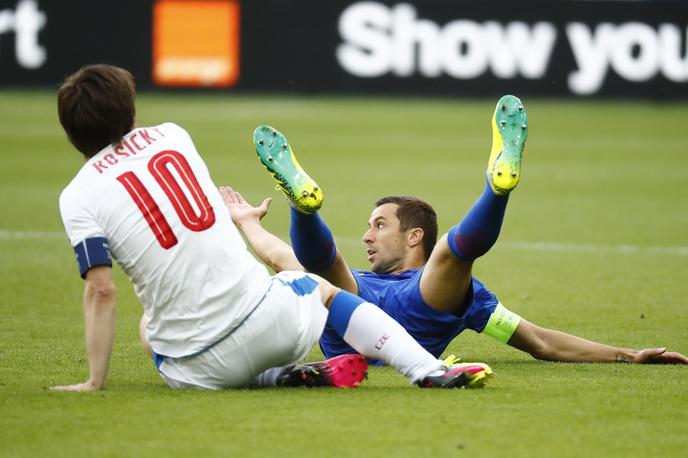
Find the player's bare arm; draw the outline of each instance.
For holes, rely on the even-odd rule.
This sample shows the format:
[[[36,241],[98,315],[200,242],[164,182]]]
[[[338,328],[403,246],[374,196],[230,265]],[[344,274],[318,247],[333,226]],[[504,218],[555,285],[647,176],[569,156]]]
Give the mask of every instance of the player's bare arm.
[[[301,271],[305,270],[296,258],[291,247],[279,238],[265,229],[261,224],[261,220],[267,213],[272,199],[267,197],[259,207],[255,207],[248,203],[241,194],[230,187],[220,187],[220,193],[230,213],[232,220],[245,236],[249,244],[259,258],[277,272],[288,270],[296,270]],[[349,267],[341,254],[337,252],[336,258],[332,265],[326,270],[317,274],[336,286],[352,293],[357,293],[358,287]]]
[[[239,192],[234,191],[231,187],[220,187],[219,191],[234,223],[243,234],[254,252],[261,260],[276,272],[287,271],[303,271],[304,269],[296,258],[290,246],[273,234],[267,231],[261,224],[261,219],[267,214],[272,198],[266,198],[259,207],[255,207],[248,203]]]
[[[57,391],[92,391],[104,389],[106,384],[110,359],[115,332],[116,314],[116,291],[112,278],[112,268],[108,266],[99,266],[91,269],[86,273],[83,302],[84,308],[86,346],[88,357],[90,374],[88,380],[83,383],[64,386],[57,386],[50,389]]]
[[[591,341],[555,330],[543,328],[521,319],[516,330],[508,342],[510,346],[531,354],[534,358],[542,360],[568,362],[617,362],[659,364],[688,364],[688,357],[676,352],[667,352],[665,348],[650,348],[638,350],[611,346]]]

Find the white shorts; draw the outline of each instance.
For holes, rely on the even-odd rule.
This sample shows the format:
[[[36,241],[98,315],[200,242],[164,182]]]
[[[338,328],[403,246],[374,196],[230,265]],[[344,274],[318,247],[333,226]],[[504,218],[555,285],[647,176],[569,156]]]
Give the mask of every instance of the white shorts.
[[[193,388],[216,389],[250,386],[258,375],[271,367],[288,365],[305,357],[321,336],[328,316],[328,311],[323,304],[316,280],[304,272],[282,272],[272,277],[272,285],[260,303],[245,321],[225,338],[205,351],[195,356],[182,358],[164,358],[158,368],[163,379],[173,388]]]

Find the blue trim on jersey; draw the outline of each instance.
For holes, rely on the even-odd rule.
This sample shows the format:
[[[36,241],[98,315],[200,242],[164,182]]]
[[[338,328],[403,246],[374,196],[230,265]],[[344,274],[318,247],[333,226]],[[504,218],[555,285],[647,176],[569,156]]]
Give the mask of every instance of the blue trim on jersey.
[[[396,274],[376,274],[371,272],[352,270],[358,285],[358,296],[379,307],[404,327],[415,340],[435,357],[439,357],[453,339],[465,329],[471,329],[477,332],[482,332],[498,302],[497,298],[478,280],[473,278],[466,300],[468,306],[463,315],[459,316],[434,310],[424,301],[420,292],[420,280],[423,269],[406,271]],[[320,347],[327,358],[356,351],[343,341],[335,328],[328,323],[320,340]]]
[[[153,355],[153,360],[157,369],[159,370],[161,365],[164,360],[164,356],[162,356],[158,354],[154,351],[152,351]]]
[[[283,285],[288,286],[299,296],[304,296],[312,293],[318,286],[318,282],[312,278],[306,275],[300,278],[294,280],[288,281],[278,278],[278,279]]]
[[[174,358],[175,359],[186,359],[191,358],[197,356],[206,352],[223,341],[229,337],[243,325],[254,312],[255,312],[265,299],[272,288],[274,284],[275,277],[273,277],[271,283],[269,287],[261,298],[251,311],[250,311],[238,325],[216,341],[208,346],[194,353]],[[154,355],[160,358],[160,362],[161,360],[169,356],[158,354],[153,350]]]
[[[88,270],[97,266],[108,266],[112,267],[112,260],[107,239],[103,237],[92,237],[84,240],[73,247],[75,252],[80,274],[84,279]]]
[[[354,310],[365,301],[359,297],[346,291],[340,290],[334,297],[330,305],[327,323],[332,328],[343,338]]]

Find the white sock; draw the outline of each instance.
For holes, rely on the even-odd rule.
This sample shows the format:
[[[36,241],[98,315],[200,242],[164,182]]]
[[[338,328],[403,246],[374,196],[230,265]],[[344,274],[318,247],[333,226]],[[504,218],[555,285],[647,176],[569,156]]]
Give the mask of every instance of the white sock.
[[[358,352],[364,356],[382,361],[398,370],[414,383],[441,367],[442,363],[423,348],[414,340],[402,326],[379,308],[367,301],[357,306],[351,315],[348,325],[344,334],[343,339]]]

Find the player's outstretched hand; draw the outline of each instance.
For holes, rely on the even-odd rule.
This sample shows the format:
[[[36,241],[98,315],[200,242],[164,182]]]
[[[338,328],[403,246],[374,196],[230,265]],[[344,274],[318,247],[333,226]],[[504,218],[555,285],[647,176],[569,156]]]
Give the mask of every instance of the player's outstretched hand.
[[[246,222],[257,222],[267,214],[269,206],[272,200],[271,198],[266,198],[259,207],[255,207],[246,202],[242,195],[230,187],[221,186],[219,190],[224,202],[230,213],[232,221],[239,227]]]
[[[51,391],[74,391],[79,392],[96,391],[101,389],[89,381],[83,383],[71,385],[61,386],[55,386],[50,388]]]
[[[688,364],[688,357],[678,352],[670,352],[666,351],[666,348],[652,348],[648,349],[639,350],[631,361],[635,363],[654,364]]]

